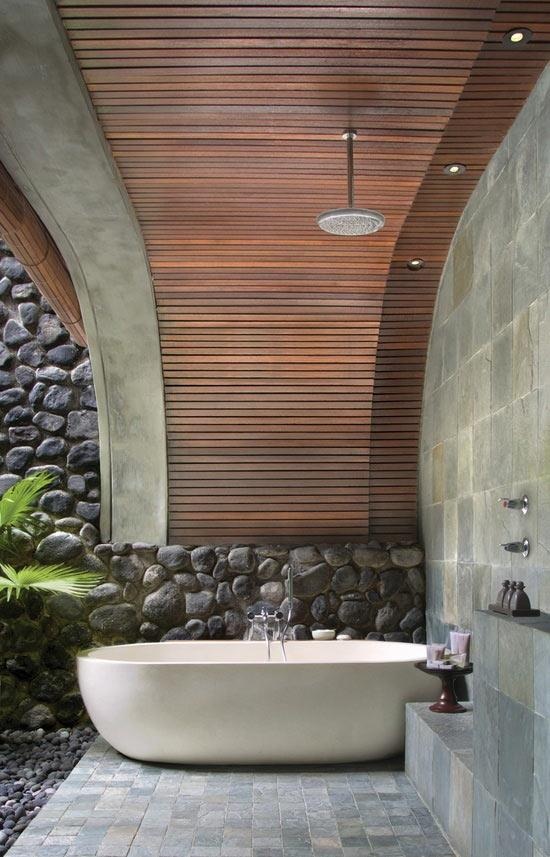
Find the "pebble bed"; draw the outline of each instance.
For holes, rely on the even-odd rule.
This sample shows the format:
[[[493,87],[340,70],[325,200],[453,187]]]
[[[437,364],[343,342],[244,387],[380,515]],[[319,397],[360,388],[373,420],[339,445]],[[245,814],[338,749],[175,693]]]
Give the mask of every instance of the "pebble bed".
[[[54,793],[96,738],[96,732],[90,727],[57,730],[47,733],[42,729],[27,731],[8,730],[0,733],[0,855],[5,854],[21,833]]]

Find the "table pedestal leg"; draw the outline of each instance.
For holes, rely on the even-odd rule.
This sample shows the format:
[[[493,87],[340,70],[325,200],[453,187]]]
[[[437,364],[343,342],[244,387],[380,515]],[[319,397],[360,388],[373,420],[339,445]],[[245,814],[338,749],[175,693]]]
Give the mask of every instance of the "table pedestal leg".
[[[442,689],[441,694],[438,701],[430,706],[431,711],[443,713],[459,713],[467,710],[458,702],[454,687],[455,677],[451,675],[441,675]]]

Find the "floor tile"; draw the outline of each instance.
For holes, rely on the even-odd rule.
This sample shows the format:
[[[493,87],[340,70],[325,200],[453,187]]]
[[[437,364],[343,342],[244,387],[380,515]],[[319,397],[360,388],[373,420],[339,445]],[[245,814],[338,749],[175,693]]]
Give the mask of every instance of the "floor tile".
[[[453,853],[404,772],[395,769],[395,763],[333,767],[301,770],[297,768],[196,769],[177,766],[164,767],[135,762],[120,756],[100,738],[10,850],[10,857],[445,857]]]

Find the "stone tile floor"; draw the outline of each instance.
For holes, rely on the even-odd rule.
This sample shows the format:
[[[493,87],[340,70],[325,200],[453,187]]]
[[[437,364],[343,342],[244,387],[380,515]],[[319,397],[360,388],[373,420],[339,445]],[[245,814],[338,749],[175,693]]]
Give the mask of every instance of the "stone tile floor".
[[[402,769],[402,762],[316,768],[189,768],[138,763],[120,755],[99,738],[10,850],[9,857],[364,857],[451,857],[454,853]]]

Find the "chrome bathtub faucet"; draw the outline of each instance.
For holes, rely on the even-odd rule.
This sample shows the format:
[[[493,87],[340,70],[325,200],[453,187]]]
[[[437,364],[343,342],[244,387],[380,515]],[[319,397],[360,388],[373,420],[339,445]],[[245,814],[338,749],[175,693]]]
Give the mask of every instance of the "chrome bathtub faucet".
[[[283,610],[268,610],[265,606],[257,613],[253,610],[249,610],[246,615],[248,622],[248,632],[246,636],[246,640],[254,640],[257,632],[264,638],[267,649],[267,659],[271,661],[271,642],[277,642],[281,644],[284,662],[287,662],[285,643],[292,616],[292,605],[294,594],[294,573],[289,565],[287,582],[288,613],[285,621]]]
[[[281,610],[269,611],[264,607],[257,613],[252,610],[247,611],[249,626],[246,640],[255,640],[256,629],[266,643],[268,662],[271,658],[271,641],[280,642],[284,661],[287,662],[285,643],[291,622],[293,598],[293,571],[289,566],[288,577],[287,597],[289,602],[288,616],[284,622],[284,614]]]
[[[271,657],[271,641],[280,639],[280,623],[283,616],[282,611],[270,612],[264,607],[258,614],[253,611],[247,611],[247,618],[249,622],[249,627],[247,636],[247,640],[254,640],[256,637],[256,629],[266,643],[268,661]]]

